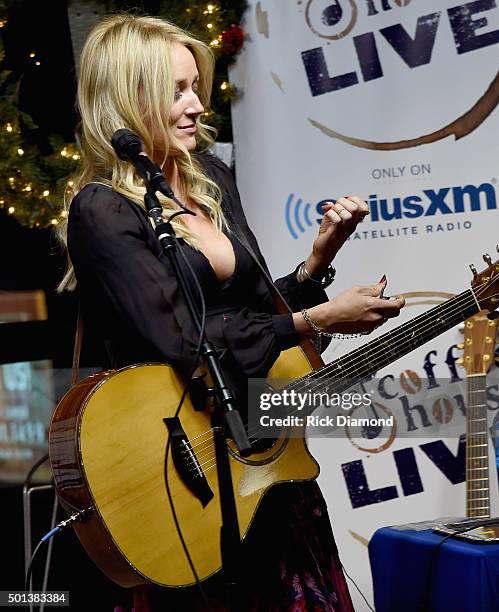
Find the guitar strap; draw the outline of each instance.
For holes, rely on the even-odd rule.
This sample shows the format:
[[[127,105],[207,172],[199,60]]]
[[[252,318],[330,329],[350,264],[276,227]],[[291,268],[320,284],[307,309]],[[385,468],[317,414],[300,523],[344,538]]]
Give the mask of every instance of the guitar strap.
[[[72,367],[71,386],[74,386],[78,382],[79,374],[79,365],[83,334],[83,319],[81,311],[81,297],[78,298],[77,318],[75,340],[73,354]]]

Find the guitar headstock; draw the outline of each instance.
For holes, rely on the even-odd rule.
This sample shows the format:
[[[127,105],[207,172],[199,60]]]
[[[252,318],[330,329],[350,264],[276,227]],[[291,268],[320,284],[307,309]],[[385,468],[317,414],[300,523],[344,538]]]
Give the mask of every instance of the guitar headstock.
[[[476,269],[472,264],[470,267],[474,275],[471,283],[474,294],[481,308],[491,312],[497,309],[499,305],[499,260],[493,263],[490,255],[486,254],[482,256],[488,267],[479,274]],[[499,253],[499,244],[495,248]]]
[[[464,349],[463,359],[459,361],[465,369],[468,375],[486,374],[491,366],[495,352],[496,342],[496,336],[499,319],[488,319],[486,311],[481,311],[472,317],[466,320],[464,324],[464,344],[459,346]]]

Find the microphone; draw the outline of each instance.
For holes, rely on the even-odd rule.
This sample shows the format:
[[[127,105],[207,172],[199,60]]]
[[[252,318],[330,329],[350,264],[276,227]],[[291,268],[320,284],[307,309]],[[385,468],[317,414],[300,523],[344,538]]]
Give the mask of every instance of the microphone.
[[[148,186],[169,198],[175,199],[174,193],[168,184],[162,172],[161,168],[150,159],[142,150],[143,146],[139,136],[135,134],[128,129],[123,128],[116,131],[112,136],[111,143],[118,157],[123,160],[131,162],[134,166],[139,174],[144,180]]]

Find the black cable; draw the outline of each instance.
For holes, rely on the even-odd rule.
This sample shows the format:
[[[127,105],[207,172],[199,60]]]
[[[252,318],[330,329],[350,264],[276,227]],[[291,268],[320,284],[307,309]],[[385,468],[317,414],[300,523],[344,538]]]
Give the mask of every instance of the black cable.
[[[430,608],[429,608],[432,584],[433,580],[433,574],[436,558],[441,546],[449,539],[478,527],[497,523],[499,519],[497,518],[479,522],[479,524],[475,523],[453,533],[446,535],[434,548],[431,555],[428,568],[428,575],[425,590],[422,596],[419,608],[419,612],[429,612]]]
[[[201,323],[198,343],[196,349],[194,363],[188,377],[176,410],[174,414],[174,418],[178,417],[188,391],[191,380],[199,364],[204,336],[206,320],[206,305],[200,284],[194,271],[184,253],[176,241],[177,245],[176,250],[181,256],[184,262],[189,270],[195,285],[199,298],[201,309]],[[168,432],[167,444],[165,453],[164,468],[164,476],[166,489],[169,502],[177,533],[201,596],[207,609],[211,611],[211,607],[193,562],[182,532],[176,511],[168,480],[168,459],[171,443],[171,434]]]
[[[357,590],[358,592],[364,600],[369,609],[373,612],[375,612],[375,609],[371,606],[367,600],[367,599],[351,576],[349,575],[344,566],[340,561],[341,566],[344,573],[347,577],[353,584]]]
[[[186,214],[190,214],[195,215],[195,213],[189,211],[183,210],[182,210],[174,212],[167,220],[167,223],[171,223],[171,222],[175,217]]]
[[[31,592],[30,584],[33,565],[34,560],[37,554],[41,547],[46,541],[42,539],[38,543],[33,552],[27,570],[25,580],[25,593]],[[25,606],[25,611],[29,612],[31,606],[27,605],[29,606]]]
[[[49,459],[49,455],[48,453],[44,455],[34,463],[28,472],[24,480],[23,485],[23,491],[25,495],[28,487],[31,482],[32,477],[39,467]],[[44,542],[44,540],[40,540],[32,553],[30,561],[27,568],[25,579],[25,592],[27,593],[31,590],[30,585],[33,563],[36,556],[41,546]],[[29,605],[24,609],[29,612],[30,608]],[[31,545],[31,541],[29,544]]]

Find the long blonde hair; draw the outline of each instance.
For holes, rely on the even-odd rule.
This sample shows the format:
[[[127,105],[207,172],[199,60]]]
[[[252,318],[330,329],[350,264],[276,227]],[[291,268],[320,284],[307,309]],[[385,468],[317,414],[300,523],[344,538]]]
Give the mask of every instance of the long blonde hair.
[[[213,78],[214,60],[211,50],[207,45],[171,23],[157,18],[125,14],[108,15],[96,25],[88,36],[81,55],[78,89],[78,105],[81,118],[81,142],[83,169],[74,179],[72,189],[65,201],[66,213],[73,196],[92,180],[107,185],[143,207],[145,186],[131,164],[118,158],[111,145],[111,137],[116,130],[125,127],[140,136],[147,155],[153,156],[153,141],[150,125],[158,125],[165,145],[163,164],[168,157],[169,147],[174,146],[177,153],[169,158],[176,167],[183,197],[188,196],[206,210],[215,225],[220,229],[226,224],[221,205],[221,191],[215,183],[209,179],[181,142],[177,140],[169,127],[170,109],[174,99],[175,87],[171,62],[171,46],[177,42],[185,46],[193,53],[199,73],[197,94],[202,105],[208,108]],[[213,143],[213,129],[198,120],[197,143],[201,150]],[[172,222],[177,233],[196,249],[199,245],[181,218]],[[57,289],[75,289],[76,283],[73,266],[69,260],[68,271]],[[59,224],[59,236],[67,246],[67,220]],[[158,194],[165,212],[176,207],[172,201]]]

